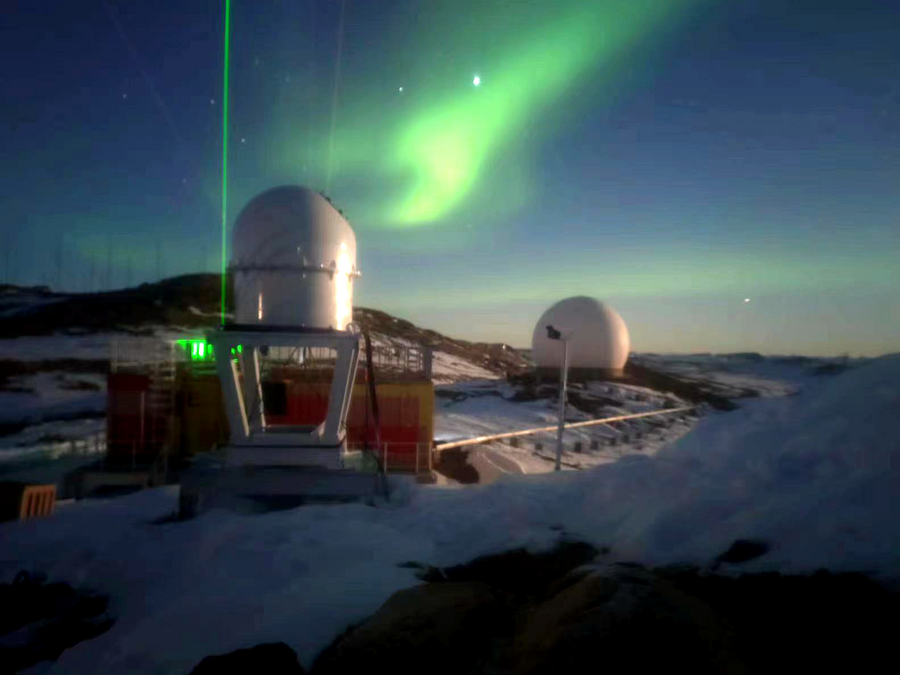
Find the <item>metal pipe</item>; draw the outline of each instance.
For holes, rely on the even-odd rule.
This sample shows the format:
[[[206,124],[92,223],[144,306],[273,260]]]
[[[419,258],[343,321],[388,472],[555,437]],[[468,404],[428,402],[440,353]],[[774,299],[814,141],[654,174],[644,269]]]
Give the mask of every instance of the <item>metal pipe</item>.
[[[561,367],[559,401],[559,410],[556,451],[555,467],[555,471],[561,471],[561,458],[563,446],[563,437],[565,426],[565,418],[567,379],[568,363],[568,339],[562,339],[564,353]]]
[[[551,432],[558,429],[557,425],[542,427],[477,437],[435,445],[434,450],[439,451],[479,444],[496,440],[545,432]],[[632,414],[565,424],[565,429],[571,429],[591,426],[613,422],[652,416],[674,414],[693,410],[694,406]]]
[[[143,453],[143,448],[145,429],[145,393],[143,390],[140,395],[140,436],[139,438]],[[133,452],[133,470],[136,466],[136,447],[137,443],[135,442],[133,446],[135,449]]]

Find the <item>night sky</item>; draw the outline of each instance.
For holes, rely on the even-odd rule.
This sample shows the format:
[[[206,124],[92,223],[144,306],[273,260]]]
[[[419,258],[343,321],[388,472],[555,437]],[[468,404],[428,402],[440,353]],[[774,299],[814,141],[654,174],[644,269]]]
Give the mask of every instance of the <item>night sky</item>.
[[[900,349],[900,4],[888,1],[770,0],[400,0],[232,0],[227,213],[229,225],[251,196],[276,184],[298,183],[326,191],[356,229],[362,278],[356,284],[356,304],[376,307],[455,336],[528,345],[534,322],[549,303],[578,293],[608,300],[628,322],[635,351],[759,351],[768,353],[877,354]],[[220,267],[224,0],[46,2],[30,0],[4,4],[0,165],[4,177],[0,218],[0,279],[85,291]]]

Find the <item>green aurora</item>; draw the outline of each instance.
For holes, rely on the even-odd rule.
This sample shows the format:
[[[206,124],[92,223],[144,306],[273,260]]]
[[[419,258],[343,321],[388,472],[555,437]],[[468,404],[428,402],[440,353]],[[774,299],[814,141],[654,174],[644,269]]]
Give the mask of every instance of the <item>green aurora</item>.
[[[416,30],[404,36],[416,49],[368,47],[376,54],[416,54],[411,62],[384,69],[405,74],[404,79],[386,85],[381,78],[362,77],[373,65],[353,63],[355,51],[345,49],[341,73],[352,73],[340,81],[340,102],[333,140],[323,114],[316,137],[297,130],[293,121],[298,101],[290,99],[275,117],[284,134],[275,154],[279,173],[323,176],[339,199],[348,186],[371,186],[360,209],[352,196],[338,201],[362,215],[366,226],[405,228],[448,225],[460,207],[499,217],[526,206],[536,187],[526,171],[502,174],[496,170],[498,158],[513,154],[520,163],[528,164],[525,155],[543,142],[583,105],[567,92],[585,78],[601,78],[613,96],[617,65],[625,54],[653,38],[654,32],[697,4],[695,0],[645,0],[641,2],[487,2],[469,6],[461,19],[457,3],[435,3]],[[353,41],[352,4],[348,4],[345,41]],[[473,77],[480,76],[480,86],[473,85]]]

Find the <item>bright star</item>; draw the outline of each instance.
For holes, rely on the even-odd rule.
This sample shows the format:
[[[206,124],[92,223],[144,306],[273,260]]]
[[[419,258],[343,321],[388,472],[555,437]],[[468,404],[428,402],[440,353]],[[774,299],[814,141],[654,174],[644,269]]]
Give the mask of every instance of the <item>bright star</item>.
[[[401,85],[399,88],[399,92],[403,93],[404,89]]]
[[[748,303],[750,302],[750,298],[745,298],[744,301],[744,303]]]
[[[477,87],[478,86],[480,85],[481,81],[481,80],[480,76],[476,75],[475,75],[473,79],[473,85]]]
[[[210,104],[213,105],[215,104],[215,99],[211,98],[210,100]]]

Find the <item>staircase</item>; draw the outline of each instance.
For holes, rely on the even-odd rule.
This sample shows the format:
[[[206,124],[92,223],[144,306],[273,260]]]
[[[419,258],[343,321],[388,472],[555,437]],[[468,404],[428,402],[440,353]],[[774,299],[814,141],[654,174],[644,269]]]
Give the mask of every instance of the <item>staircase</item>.
[[[139,426],[127,466],[122,460],[129,459],[125,455],[117,457],[107,456],[105,468],[113,470],[149,471],[148,481],[152,484],[164,482],[168,472],[168,455],[172,442],[173,424],[175,409],[175,344],[152,338],[114,342],[111,372],[129,372],[147,376],[149,385],[143,398],[137,418]]]
[[[172,443],[173,424],[175,409],[175,362],[174,345],[169,343],[160,345],[159,352],[148,366],[150,381],[147,397],[145,416],[145,424],[146,454],[154,458],[151,482],[164,482],[168,472],[168,456]]]

